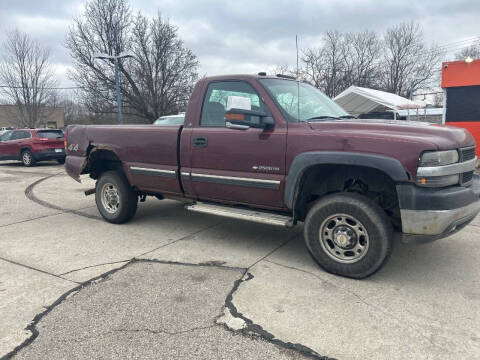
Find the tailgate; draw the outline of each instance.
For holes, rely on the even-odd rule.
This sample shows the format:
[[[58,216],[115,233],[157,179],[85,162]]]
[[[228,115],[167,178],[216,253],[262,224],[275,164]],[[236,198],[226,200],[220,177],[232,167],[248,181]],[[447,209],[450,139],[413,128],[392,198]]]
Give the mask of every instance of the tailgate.
[[[43,147],[54,148],[64,148],[64,135],[62,131],[60,130],[38,130],[36,136],[37,139]]]

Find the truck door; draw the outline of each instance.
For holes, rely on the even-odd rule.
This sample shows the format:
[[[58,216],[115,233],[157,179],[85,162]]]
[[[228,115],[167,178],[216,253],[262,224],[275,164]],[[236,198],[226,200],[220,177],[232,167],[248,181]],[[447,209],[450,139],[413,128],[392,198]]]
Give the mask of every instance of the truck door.
[[[255,128],[244,130],[229,129],[225,127],[225,116],[228,98],[233,96],[247,98],[252,110],[259,110],[271,114],[271,110],[266,105],[259,92],[261,86],[257,85],[257,90],[250,82],[237,81],[214,81],[209,84],[204,97],[200,121],[192,130],[190,139],[190,166],[189,173],[193,194],[199,199],[242,204],[249,204],[271,208],[283,208],[283,204],[287,129],[285,123],[276,118],[274,127],[267,130]]]

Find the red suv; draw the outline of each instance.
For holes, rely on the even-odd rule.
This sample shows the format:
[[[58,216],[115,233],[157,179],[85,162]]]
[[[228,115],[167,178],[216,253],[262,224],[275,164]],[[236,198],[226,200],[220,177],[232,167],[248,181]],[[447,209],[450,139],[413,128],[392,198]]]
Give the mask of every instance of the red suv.
[[[56,160],[61,164],[65,163],[64,135],[61,130],[51,129],[21,129],[5,132],[0,138],[0,160],[20,160],[26,166],[33,166],[37,161],[50,160]]]

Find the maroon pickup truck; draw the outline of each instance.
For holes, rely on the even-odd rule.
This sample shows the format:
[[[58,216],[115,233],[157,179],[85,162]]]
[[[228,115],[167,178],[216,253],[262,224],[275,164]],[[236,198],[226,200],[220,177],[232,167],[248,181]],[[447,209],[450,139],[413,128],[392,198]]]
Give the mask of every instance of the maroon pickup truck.
[[[152,125],[110,126],[69,126],[67,130],[67,147],[66,170],[78,182],[80,174],[88,174],[97,181],[95,190],[98,209],[103,217],[111,223],[123,223],[134,217],[138,201],[150,196],[184,201],[188,210],[288,227],[304,221],[304,236],[307,248],[320,266],[329,272],[353,278],[365,278],[381,268],[391,253],[394,239],[399,237],[406,242],[424,242],[446,237],[463,228],[480,212],[480,177],[474,174],[476,161],[474,140],[467,130],[417,122],[354,119],[315,87],[281,76],[237,75],[205,78],[198,82],[192,94],[183,125],[159,127]]]

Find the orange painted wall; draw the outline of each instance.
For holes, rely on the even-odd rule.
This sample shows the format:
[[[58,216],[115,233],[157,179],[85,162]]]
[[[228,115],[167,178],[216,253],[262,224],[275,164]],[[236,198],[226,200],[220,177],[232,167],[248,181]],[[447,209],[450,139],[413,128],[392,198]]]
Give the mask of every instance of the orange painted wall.
[[[453,126],[455,126],[467,129],[472,135],[477,143],[477,145],[476,152],[478,157],[480,158],[480,142],[479,144],[480,138],[480,121],[478,122],[447,122],[446,125]]]
[[[465,62],[464,60],[449,62],[444,62],[442,65],[442,88],[480,85],[480,58],[470,63]]]

